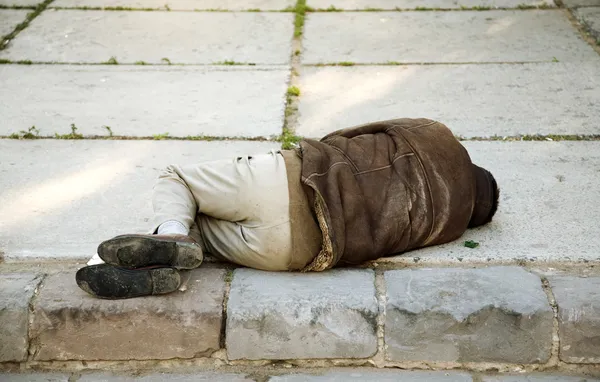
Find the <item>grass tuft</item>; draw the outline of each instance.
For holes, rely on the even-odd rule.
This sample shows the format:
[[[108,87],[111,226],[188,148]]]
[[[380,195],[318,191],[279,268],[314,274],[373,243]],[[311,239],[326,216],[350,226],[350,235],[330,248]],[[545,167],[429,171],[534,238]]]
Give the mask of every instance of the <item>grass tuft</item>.
[[[285,150],[289,150],[294,148],[298,146],[297,145],[302,139],[302,137],[295,135],[290,129],[286,128],[284,128],[282,134],[278,137],[277,141],[282,143],[281,144],[281,148]]]
[[[71,133],[61,135],[57,133],[55,133],[55,138],[58,139],[73,140],[84,139],[83,135],[77,132],[78,128],[74,125],[76,124],[71,124]]]
[[[162,59],[161,57],[161,62],[163,62],[169,65],[172,65],[172,63],[169,58],[163,57]]]
[[[22,130],[18,133],[14,133],[10,135],[9,136],[10,139],[38,139],[39,137],[39,129],[37,129],[34,125],[27,130]]]

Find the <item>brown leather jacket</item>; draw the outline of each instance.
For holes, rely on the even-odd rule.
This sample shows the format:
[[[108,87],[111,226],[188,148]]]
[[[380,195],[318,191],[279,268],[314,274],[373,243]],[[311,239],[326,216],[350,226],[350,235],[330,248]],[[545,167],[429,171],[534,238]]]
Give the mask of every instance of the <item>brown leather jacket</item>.
[[[421,247],[449,242],[461,236],[467,228],[475,203],[476,186],[472,162],[466,150],[447,127],[438,122],[426,119],[398,119],[367,124],[334,132],[319,140],[305,139],[300,144],[300,154],[302,158],[301,180],[322,232],[322,249],[305,270],[321,271],[337,265],[356,264]]]

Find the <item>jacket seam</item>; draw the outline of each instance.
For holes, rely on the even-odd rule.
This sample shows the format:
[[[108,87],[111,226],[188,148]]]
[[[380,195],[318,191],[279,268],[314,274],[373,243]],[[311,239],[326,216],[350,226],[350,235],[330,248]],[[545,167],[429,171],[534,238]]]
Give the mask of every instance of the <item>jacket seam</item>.
[[[321,173],[314,173],[305,178],[305,181],[309,181],[313,176],[320,176],[318,177],[325,175],[334,167],[338,165],[348,165],[347,163],[343,162],[335,162],[337,163],[333,163],[325,172]]]
[[[348,157],[346,153],[344,153],[341,149],[336,146],[330,145],[333,149],[337,151],[342,155],[343,155],[346,160],[350,163],[356,172],[360,171],[359,170],[355,163]],[[339,136],[335,136],[336,139],[340,137]]]
[[[395,158],[390,165],[384,166],[379,168],[367,170],[360,172],[355,173],[356,176],[364,174],[378,171],[392,167],[397,160],[407,156],[414,156],[415,154],[411,152],[412,153],[407,153],[402,155]]]

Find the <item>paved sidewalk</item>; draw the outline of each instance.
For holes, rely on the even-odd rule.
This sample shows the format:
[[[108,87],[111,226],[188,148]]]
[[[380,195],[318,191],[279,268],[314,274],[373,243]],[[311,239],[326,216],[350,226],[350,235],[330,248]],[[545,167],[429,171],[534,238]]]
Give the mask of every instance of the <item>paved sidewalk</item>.
[[[137,376],[115,373],[90,373],[70,375],[66,374],[50,373],[0,374],[0,378],[10,378],[10,381],[19,382],[101,382],[123,382],[128,381],[155,382],[167,380],[181,382],[211,381],[224,382],[260,381],[269,382],[334,382],[357,381],[388,382],[418,382],[422,381],[441,382],[472,382],[476,381],[487,382],[593,382],[598,380],[587,376],[543,373],[498,375],[472,374],[451,371],[447,372],[382,370],[364,368],[362,369],[334,369],[326,372],[310,370],[293,371],[268,373],[264,371],[260,372],[240,373],[222,371],[192,372],[179,373],[175,372],[155,373]]]
[[[0,182],[0,362],[3,368],[14,367],[86,371],[82,374],[61,373],[34,376],[59,380],[129,380],[89,371],[118,366],[125,370],[191,362],[222,370],[177,376],[178,380],[352,380],[583,381],[582,374],[600,375],[599,317],[600,205],[597,201],[600,172],[600,2],[596,0],[398,0],[200,0],[0,0]],[[146,232],[151,215],[150,193],[159,170],[169,164],[207,161],[291,146],[299,137],[319,137],[334,130],[366,122],[398,117],[427,117],[445,122],[465,144],[475,162],[495,173],[502,190],[498,217],[488,226],[467,232],[459,241],[369,263],[362,269],[348,269],[316,274],[271,274],[215,264],[190,272],[185,291],[159,298],[113,301],[92,299],[74,285],[73,271],[95,253],[98,242],[122,232]],[[431,372],[368,369],[348,370],[352,366],[431,368]],[[319,368],[255,373],[252,368],[266,366]],[[464,247],[465,239],[480,243],[476,249]],[[161,374],[151,374],[144,380],[161,380]]]

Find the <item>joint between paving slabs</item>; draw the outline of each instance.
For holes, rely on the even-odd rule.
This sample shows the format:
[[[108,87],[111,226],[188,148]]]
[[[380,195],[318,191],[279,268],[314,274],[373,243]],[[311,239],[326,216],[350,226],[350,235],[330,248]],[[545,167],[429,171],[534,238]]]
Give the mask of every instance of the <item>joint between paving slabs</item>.
[[[23,30],[28,27],[31,22],[49,6],[54,0],[45,0],[45,1],[37,5],[33,11],[27,14],[26,19],[15,27],[12,32],[7,35],[3,36],[0,45],[0,51],[6,49],[11,41]]]
[[[36,356],[39,351],[39,339],[36,337],[32,337],[35,309],[35,304],[39,295],[39,293],[44,283],[47,276],[46,274],[39,274],[39,279],[35,287],[33,295],[30,300],[28,304],[28,324],[27,337],[28,343],[27,356],[27,360],[30,361]]]
[[[282,132],[279,138],[282,149],[291,149],[297,146],[301,138],[295,134],[298,120],[298,108],[299,98],[301,91],[298,86],[301,67],[300,58],[303,49],[302,38],[304,31],[304,24],[306,12],[306,0],[297,0],[296,4],[293,9],[295,14],[294,19],[294,29],[291,46],[292,50],[290,56],[290,73],[287,90],[285,96],[285,105]]]
[[[558,316],[558,305],[550,285],[549,281],[546,276],[541,276],[541,284],[544,292],[548,298],[548,302],[553,312],[553,321],[552,342],[551,355],[548,364],[551,366],[558,365],[560,362],[559,351],[560,353],[560,338]]]
[[[372,358],[374,366],[380,368],[385,366],[386,358],[385,331],[386,309],[387,300],[386,297],[386,287],[384,275],[384,271],[379,269],[374,269],[375,278],[374,282],[377,304],[378,304],[377,327],[377,352]]]
[[[226,272],[224,277],[225,287],[223,298],[222,315],[221,329],[220,338],[220,348],[225,350],[225,358],[226,356],[226,339],[227,313],[227,309],[230,291],[233,280],[235,268],[227,268]]]
[[[565,9],[566,14],[573,27],[576,28],[583,40],[587,42],[592,48],[596,53],[600,55],[600,38],[596,39],[589,33],[588,29],[589,27],[582,22],[580,22],[574,14],[575,10],[571,9]]]

